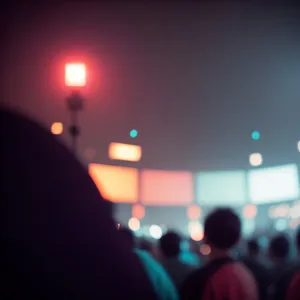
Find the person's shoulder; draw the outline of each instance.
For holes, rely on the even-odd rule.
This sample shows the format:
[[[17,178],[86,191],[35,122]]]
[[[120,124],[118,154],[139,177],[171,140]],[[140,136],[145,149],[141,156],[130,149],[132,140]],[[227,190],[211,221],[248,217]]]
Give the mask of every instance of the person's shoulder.
[[[286,295],[286,299],[291,300],[293,300],[300,299],[300,271],[296,273],[292,279],[290,284],[289,285]]]
[[[146,251],[138,249],[134,249],[134,251],[139,257],[146,258],[150,258],[151,260],[150,253],[149,255]]]
[[[160,278],[168,280],[168,277],[166,272],[162,265],[153,257],[150,254],[143,250],[136,249],[135,252],[140,258],[144,263],[149,271],[156,276],[160,277]]]
[[[199,268],[193,270],[186,279],[182,285],[180,291],[181,299],[195,299],[199,298],[203,294],[205,287],[206,284],[211,275],[217,270],[218,264],[214,262],[210,262]]]
[[[178,294],[174,285],[169,276],[161,264],[154,258],[150,254],[143,250],[135,249],[135,252],[143,262],[146,269],[152,282],[153,283],[158,295],[159,295],[159,299],[178,300]]]

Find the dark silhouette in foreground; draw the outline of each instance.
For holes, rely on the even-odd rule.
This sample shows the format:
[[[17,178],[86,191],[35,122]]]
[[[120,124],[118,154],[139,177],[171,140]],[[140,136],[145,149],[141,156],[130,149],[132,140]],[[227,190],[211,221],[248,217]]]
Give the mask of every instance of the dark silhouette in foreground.
[[[155,293],[139,260],[126,244],[120,246],[115,225],[111,215],[111,209],[102,198],[86,170],[54,136],[35,123],[25,117],[1,108],[0,114],[1,132],[1,218],[0,234],[1,244],[0,250],[2,281],[0,299],[98,299],[156,299]]]

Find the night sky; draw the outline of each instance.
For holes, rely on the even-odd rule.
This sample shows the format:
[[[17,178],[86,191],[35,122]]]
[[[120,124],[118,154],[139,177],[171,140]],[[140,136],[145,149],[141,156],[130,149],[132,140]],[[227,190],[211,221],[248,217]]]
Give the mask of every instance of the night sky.
[[[244,5],[238,4],[204,4],[173,2],[140,4],[136,1],[131,3],[93,4],[70,4],[31,8],[15,7],[4,45],[5,52],[3,101],[26,112],[49,128],[52,122],[60,121],[68,125],[69,119],[65,101],[68,91],[63,87],[64,63],[69,59],[81,59],[86,62],[88,69],[88,85],[83,93],[86,98],[85,111],[81,114],[82,136],[80,142],[80,154],[88,147],[96,148],[95,162],[108,163],[107,146],[112,141],[137,143],[143,147],[143,160],[134,166],[149,168],[201,170],[249,168],[248,157],[251,152],[262,152],[266,166],[300,161],[296,146],[300,136],[300,15],[297,7]],[[253,129],[261,132],[261,141],[255,142],[250,138]],[[133,141],[129,137],[129,131],[134,128],[139,131],[139,137]],[[69,144],[69,138],[66,131],[62,137]]]

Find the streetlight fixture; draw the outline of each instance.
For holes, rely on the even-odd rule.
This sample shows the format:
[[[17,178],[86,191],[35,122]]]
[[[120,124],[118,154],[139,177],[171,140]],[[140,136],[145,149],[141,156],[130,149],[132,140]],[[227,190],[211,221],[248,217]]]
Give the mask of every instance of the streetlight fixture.
[[[70,113],[71,119],[71,124],[69,128],[69,132],[72,140],[72,148],[75,155],[77,151],[77,144],[78,138],[80,134],[80,127],[78,124],[78,114],[83,108],[83,104],[84,100],[81,95],[80,91],[86,84],[86,68],[85,64],[81,63],[74,62],[72,63],[67,63],[65,66],[65,85],[70,88],[71,93],[69,97],[67,97],[67,103],[68,109]]]

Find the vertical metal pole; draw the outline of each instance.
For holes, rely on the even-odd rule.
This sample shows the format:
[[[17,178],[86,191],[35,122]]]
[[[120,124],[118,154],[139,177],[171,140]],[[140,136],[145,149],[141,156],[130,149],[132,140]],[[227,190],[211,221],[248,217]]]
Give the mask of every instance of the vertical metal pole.
[[[78,126],[77,111],[78,110],[71,110],[71,131],[72,145],[72,149],[75,156],[77,154],[79,130]]]
[[[67,97],[67,102],[68,108],[70,112],[71,123],[69,128],[69,132],[71,137],[72,149],[75,156],[77,154],[78,146],[78,140],[80,133],[80,128],[78,124],[78,114],[83,108],[83,98],[80,96],[79,91],[74,91],[68,99]]]

